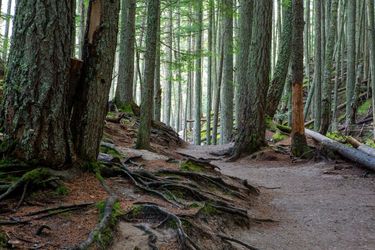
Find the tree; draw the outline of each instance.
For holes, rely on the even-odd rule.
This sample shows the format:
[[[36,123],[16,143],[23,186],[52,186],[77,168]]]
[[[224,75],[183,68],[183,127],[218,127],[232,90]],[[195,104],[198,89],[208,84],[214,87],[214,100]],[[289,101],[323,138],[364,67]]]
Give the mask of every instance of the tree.
[[[320,133],[325,134],[327,133],[332,120],[331,118],[332,96],[333,84],[332,79],[334,75],[334,68],[333,61],[334,53],[335,41],[337,30],[337,18],[338,4],[338,0],[332,0],[331,5],[330,21],[329,30],[328,42],[326,51],[324,71],[323,93],[322,106],[322,114],[321,112],[322,117],[321,122]]]
[[[222,91],[221,100],[221,143],[225,144],[230,142],[232,138],[233,122],[233,100],[234,96],[233,77],[233,0],[223,0],[223,7],[224,25],[223,23],[224,31],[223,37],[224,49],[224,62],[223,79],[221,93]]]
[[[168,33],[167,38],[168,42],[167,51],[167,78],[165,83],[164,94],[164,121],[167,125],[171,125],[171,121],[172,99],[172,93],[173,71],[173,11],[172,2],[169,2],[168,19]]]
[[[203,15],[203,2],[198,0],[199,1],[195,1],[196,13],[196,17],[197,31],[198,29],[196,40],[196,52],[197,56],[195,70],[195,87],[194,98],[195,102],[194,103],[195,107],[194,112],[194,142],[197,146],[201,144],[201,120],[202,86],[202,49]]]
[[[347,15],[348,17],[347,34],[347,73],[346,94],[346,98],[347,102],[346,107],[346,128],[349,132],[349,126],[352,124],[354,116],[353,110],[352,108],[354,104],[354,92],[356,80],[356,67],[355,63],[356,61],[356,40],[355,42],[356,34],[356,1],[348,1]]]
[[[372,0],[367,0],[367,4],[368,24],[368,31],[369,29],[368,36],[370,48],[370,62],[371,66],[370,71],[371,69],[372,99],[372,105],[373,117],[375,117],[375,32],[374,11],[374,4]],[[375,122],[374,124],[374,130],[373,135],[375,139]]]
[[[293,48],[292,57],[292,136],[291,151],[294,156],[301,157],[305,152],[307,148],[307,144],[305,136],[304,120],[303,109],[303,57],[304,51],[303,47],[304,43],[303,41],[304,21],[303,0],[293,0],[293,39],[292,44]]]
[[[292,49],[292,21],[293,17],[292,12],[292,4],[291,0],[283,1],[283,18],[284,16],[283,24],[283,28],[281,36],[280,46],[278,59],[271,83],[268,91],[267,100],[267,105],[266,114],[271,118],[273,118],[276,112],[278,106],[280,102],[284,88],[286,79],[288,72],[290,60]]]
[[[322,71],[322,45],[321,41],[322,35],[321,24],[322,20],[321,19],[322,15],[321,0],[315,0],[315,44],[314,67],[314,95],[315,99],[314,116],[315,118],[314,123],[314,127],[316,131],[320,128],[321,114],[321,85],[322,75],[321,77]]]
[[[2,56],[4,61],[8,60],[7,59],[8,50],[9,44],[9,36],[10,24],[11,16],[12,0],[8,0],[7,5],[6,22],[5,26],[5,30],[3,46],[3,56]]]
[[[246,86],[243,91],[240,105],[241,119],[238,129],[238,134],[236,138],[234,147],[232,151],[232,161],[244,154],[249,154],[259,150],[262,146],[266,144],[265,139],[265,117],[266,97],[268,89],[271,63],[270,61],[272,33],[272,10],[273,0],[265,0],[263,1],[254,1],[254,13],[252,31],[252,37],[249,61],[249,68],[247,74],[248,81],[244,83],[238,83]]]
[[[144,79],[144,83],[142,86],[142,92],[141,109],[140,124],[138,132],[136,147],[139,149],[150,149],[150,139],[152,116],[153,108],[153,88],[155,71],[157,43],[158,24],[158,20],[160,15],[160,0],[147,0],[147,20],[146,49],[145,58]]]
[[[121,11],[121,27],[119,49],[120,49],[119,56],[119,61],[118,80],[115,99],[116,103],[119,107],[123,107],[130,104],[134,102],[133,99],[133,90],[134,68],[135,42],[135,26],[136,4],[136,0],[122,0]]]

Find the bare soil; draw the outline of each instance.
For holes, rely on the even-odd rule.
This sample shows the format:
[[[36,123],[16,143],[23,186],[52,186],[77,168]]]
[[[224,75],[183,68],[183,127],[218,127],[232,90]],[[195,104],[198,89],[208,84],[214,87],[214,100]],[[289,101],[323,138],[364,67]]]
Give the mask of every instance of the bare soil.
[[[261,192],[258,210],[264,212],[264,216],[274,219],[279,223],[260,224],[247,230],[234,231],[232,236],[260,249],[341,249],[339,250],[375,249],[375,175],[352,164],[341,161],[337,162],[324,162],[304,161],[292,159],[287,155],[277,154],[269,150],[255,160],[250,157],[244,158],[237,162],[227,162],[221,159],[217,159],[211,163],[220,167],[223,174],[246,179],[251,184],[259,187]],[[230,145],[224,146],[206,146],[202,147],[192,146],[179,150],[180,152],[202,158],[213,158],[212,153],[228,149]]]

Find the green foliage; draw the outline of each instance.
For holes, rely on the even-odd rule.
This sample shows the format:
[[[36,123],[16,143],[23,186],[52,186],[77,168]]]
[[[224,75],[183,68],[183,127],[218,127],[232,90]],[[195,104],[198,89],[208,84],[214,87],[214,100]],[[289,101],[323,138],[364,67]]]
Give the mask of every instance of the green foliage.
[[[7,235],[3,232],[0,231],[0,249],[8,249],[9,245],[8,247],[8,239]]]
[[[208,203],[207,202],[201,210],[200,209],[201,213],[203,213],[205,215],[213,215],[217,214],[218,210],[217,212],[217,209],[210,204]]]
[[[371,101],[370,99],[368,100],[361,105],[359,106],[358,111],[357,111],[359,115],[363,115],[367,114],[368,111],[371,106]]]
[[[115,158],[120,158],[120,159],[122,158],[122,154],[120,152],[113,148],[104,146],[105,145],[101,145],[100,148],[100,152],[113,156]]]
[[[366,145],[370,147],[375,148],[375,141],[371,139],[367,139],[365,142]]]
[[[286,136],[282,134],[278,131],[274,134],[273,134],[272,138],[274,142],[278,142],[283,140],[287,137]]]
[[[120,111],[127,114],[134,115],[133,108],[132,109],[132,104],[129,103],[127,104],[122,105],[119,109]]]
[[[50,177],[50,173],[47,169],[43,168],[37,168],[26,173],[23,177],[24,181],[36,184],[40,184],[41,183]]]
[[[278,131],[277,130],[277,129],[276,125],[270,117],[266,117],[266,128],[271,131],[274,132]]]
[[[55,193],[60,196],[65,196],[69,194],[69,189],[64,185],[62,184],[60,185],[56,188]]]
[[[184,162],[180,164],[180,169],[184,171],[193,172],[201,172],[203,171],[203,167],[188,160],[189,161]]]
[[[344,143],[346,143],[346,137],[341,134],[337,131],[333,131],[333,132],[326,133],[328,134],[326,136],[331,139],[337,141]]]

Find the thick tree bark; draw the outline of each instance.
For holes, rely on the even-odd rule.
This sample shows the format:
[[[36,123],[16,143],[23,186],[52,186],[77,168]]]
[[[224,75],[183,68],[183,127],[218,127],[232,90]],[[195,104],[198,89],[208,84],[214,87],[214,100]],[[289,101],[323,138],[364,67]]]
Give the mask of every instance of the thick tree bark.
[[[120,51],[119,56],[119,62],[118,79],[115,100],[118,107],[126,106],[134,102],[133,99],[133,87],[134,71],[135,32],[136,0],[122,0],[121,12],[122,14],[121,19],[121,23],[120,42],[119,47]]]
[[[292,23],[293,19],[292,12],[292,5],[291,1],[283,1],[283,18],[284,16],[283,24],[283,28],[281,36],[280,47],[278,59],[272,80],[268,91],[267,100],[267,105],[266,114],[271,118],[273,118],[275,114],[282,96],[288,71],[292,49],[291,45],[292,43]]]
[[[59,167],[69,160],[71,151],[69,144],[69,126],[65,118],[69,116],[67,101],[69,90],[69,78],[72,31],[72,20],[71,1],[58,1],[46,0],[42,1],[32,0],[19,0],[17,6],[14,27],[14,32],[11,50],[9,58],[9,69],[6,81],[3,104],[3,127],[10,144],[8,148],[8,153],[13,156],[26,161],[33,161],[55,167]]]
[[[241,0],[240,4],[239,37],[238,45],[239,47],[238,65],[237,84],[237,97],[238,95],[236,107],[239,109],[241,105],[239,104],[243,102],[242,98],[244,97],[243,92],[247,85],[247,73],[249,62],[250,44],[252,33],[253,6],[253,0]],[[239,123],[244,120],[240,117],[241,113],[237,109],[237,127],[240,127]]]
[[[155,68],[156,61],[155,59],[157,47],[157,40],[158,22],[160,10],[160,0],[147,0],[147,18],[146,51],[145,55],[144,82],[142,86],[142,92],[141,110],[140,123],[137,140],[136,147],[139,149],[146,149],[150,148],[150,138],[152,117],[153,105],[153,96]]]
[[[260,149],[265,143],[265,115],[266,99],[269,82],[269,77],[271,64],[270,60],[272,33],[272,0],[254,1],[254,11],[251,49],[249,60],[248,81],[244,93],[244,97],[240,107],[241,114],[240,116],[242,120],[239,124],[242,125],[238,128],[238,132],[231,158],[235,159],[246,153],[252,153]]]
[[[221,101],[221,142],[223,144],[229,143],[232,139],[233,127],[233,102],[234,97],[233,74],[233,10],[233,0],[224,0],[223,3],[224,12],[223,10],[224,28],[223,40],[224,46],[224,64]]]
[[[304,45],[303,38],[304,25],[303,6],[303,0],[293,0],[293,37],[292,46],[293,48],[291,64],[292,64],[292,130],[291,151],[293,155],[298,157],[302,156],[305,152],[307,145],[304,129],[303,101],[303,51],[304,53],[303,46]]]
[[[72,120],[73,141],[76,148],[77,154],[80,159],[92,161],[96,160],[99,150],[100,141],[102,137],[103,130],[112,79],[117,40],[119,8],[119,0],[110,1],[104,0],[92,0],[89,5],[88,26],[85,38],[84,52],[83,57],[84,64],[82,72],[82,78],[80,84],[77,89]]]

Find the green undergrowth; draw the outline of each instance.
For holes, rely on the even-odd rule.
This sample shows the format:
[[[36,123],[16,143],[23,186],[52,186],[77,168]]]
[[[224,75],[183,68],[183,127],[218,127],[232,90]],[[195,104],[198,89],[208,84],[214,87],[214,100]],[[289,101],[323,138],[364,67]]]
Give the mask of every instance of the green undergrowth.
[[[56,188],[55,193],[56,195],[61,196],[67,196],[69,193],[69,189],[63,184],[61,184]]]
[[[8,249],[9,245],[8,244],[8,239],[7,235],[3,232],[0,231],[0,249]]]
[[[357,111],[359,115],[365,115],[367,114],[369,109],[371,106],[371,101],[370,99],[364,102],[364,103],[360,105]]]
[[[365,142],[366,145],[370,147],[375,148],[375,141],[372,139],[367,139]]]
[[[123,157],[121,153],[115,149],[113,149],[113,148],[102,145],[100,147],[100,152],[106,154],[113,156],[114,158],[118,158],[122,159],[122,157]]]
[[[95,241],[99,249],[108,249],[108,247],[112,241],[113,239],[114,227],[116,226],[119,219],[123,214],[120,203],[116,202],[113,207],[113,209],[108,227],[106,228],[101,232],[96,234],[95,237]],[[98,202],[96,206],[99,212],[99,220],[103,219],[106,203],[105,201],[100,201],[102,202]]]
[[[333,140],[338,141],[342,143],[346,143],[346,137],[338,132],[339,131],[332,131],[334,132],[329,132],[325,135],[329,138]]]
[[[273,134],[272,138],[275,143],[279,142],[287,138],[288,137],[282,134],[278,131],[274,134]]]
[[[210,216],[214,215],[218,213],[217,209],[210,204],[209,203],[205,203],[205,204],[200,211],[203,215]]]
[[[180,168],[182,171],[193,172],[202,172],[204,170],[202,166],[194,163],[193,162],[188,160],[188,161],[183,162],[180,164]]]
[[[133,108],[132,109],[132,104],[126,104],[124,105],[120,107],[119,106],[119,111],[120,111],[127,114],[134,115]]]

